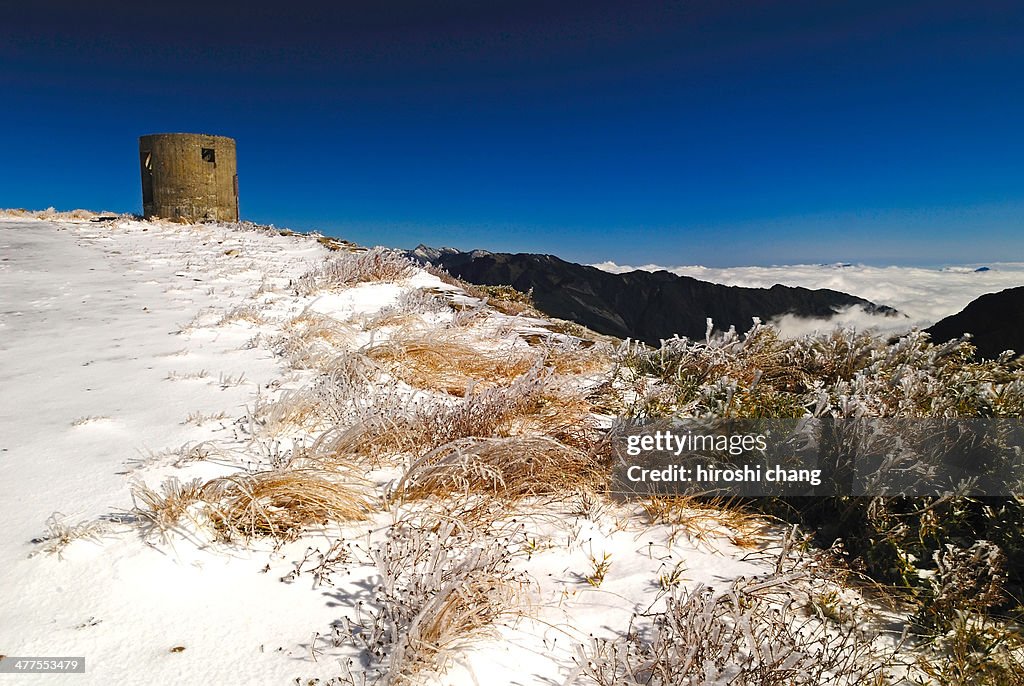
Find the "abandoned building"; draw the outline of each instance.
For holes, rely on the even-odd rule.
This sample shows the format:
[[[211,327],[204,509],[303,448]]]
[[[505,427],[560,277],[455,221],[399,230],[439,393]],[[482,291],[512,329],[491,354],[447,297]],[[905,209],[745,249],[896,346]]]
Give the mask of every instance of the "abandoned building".
[[[229,137],[200,134],[173,133],[148,135],[139,137],[139,146],[144,216],[148,218],[158,217],[183,222],[194,222],[210,220],[235,222],[239,220],[238,185],[235,140]]]

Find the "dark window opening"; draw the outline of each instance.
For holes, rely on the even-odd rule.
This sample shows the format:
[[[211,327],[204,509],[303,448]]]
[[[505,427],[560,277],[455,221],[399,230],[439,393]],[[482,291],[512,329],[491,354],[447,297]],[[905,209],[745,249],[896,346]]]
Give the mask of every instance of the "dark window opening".
[[[153,203],[153,163],[151,151],[140,151],[140,155],[142,167],[142,188],[144,211],[145,212],[148,206]]]
[[[202,148],[201,151],[202,160],[209,163],[215,163],[215,150],[212,148]]]

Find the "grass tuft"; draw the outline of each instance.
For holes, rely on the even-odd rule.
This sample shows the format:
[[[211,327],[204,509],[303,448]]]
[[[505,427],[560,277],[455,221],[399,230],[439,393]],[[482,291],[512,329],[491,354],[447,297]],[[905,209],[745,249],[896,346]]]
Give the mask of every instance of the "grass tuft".
[[[511,436],[496,438],[464,438],[442,446],[416,459],[394,487],[394,497],[408,498],[441,497],[454,493],[485,494],[504,499],[515,499],[544,494],[567,492],[583,483],[596,483],[604,472],[590,455],[545,436]]]
[[[45,522],[46,530],[44,534],[32,540],[32,543],[43,546],[31,554],[31,557],[41,552],[48,554],[57,555],[58,559],[63,559],[63,551],[73,542],[77,540],[84,540],[97,543],[109,532],[108,524],[103,521],[88,521],[70,525],[62,513],[54,512]]]
[[[165,537],[187,520],[196,526],[209,525],[223,540],[244,539],[267,536],[283,540],[293,540],[306,528],[324,525],[330,521],[340,522],[365,518],[369,508],[364,496],[349,482],[344,483],[327,471],[308,469],[281,469],[215,478],[205,483],[198,479],[182,484],[175,478],[165,479],[159,492],[139,483],[133,488],[134,512],[148,522]]]
[[[485,351],[462,341],[464,337],[457,334],[423,331],[395,333],[388,342],[368,348],[363,352],[370,358],[384,365],[395,376],[415,387],[441,391],[452,395],[463,396],[471,386],[482,388],[497,385],[505,385],[526,372],[537,362],[537,356],[523,351],[508,350],[500,351]]]
[[[391,282],[400,281],[413,275],[418,270],[414,263],[399,252],[379,247],[364,252],[356,253],[341,253],[326,260],[324,264],[302,275],[295,283],[295,292],[299,295],[311,295],[326,290],[341,289],[365,282]]]
[[[364,519],[369,509],[365,497],[349,483],[342,483],[324,471],[309,469],[277,470],[217,478],[202,485],[202,499],[208,506],[207,515],[212,524],[222,537],[229,540],[238,537],[245,539],[267,536],[285,540],[295,539],[306,528],[325,525],[330,521],[339,522]]]

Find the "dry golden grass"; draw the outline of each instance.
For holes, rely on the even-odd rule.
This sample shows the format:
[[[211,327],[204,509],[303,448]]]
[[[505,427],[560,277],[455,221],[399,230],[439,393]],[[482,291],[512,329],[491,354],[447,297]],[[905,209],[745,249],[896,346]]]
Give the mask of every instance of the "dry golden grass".
[[[258,305],[252,304],[236,306],[225,312],[217,324],[217,326],[224,326],[230,323],[244,321],[258,326],[267,323],[262,310]]]
[[[516,316],[521,314],[534,315],[539,315],[534,306],[532,292],[526,293],[517,290],[511,286],[505,285],[492,286],[486,285],[470,285],[470,290],[467,294],[485,301],[489,305],[499,312],[508,315]]]
[[[423,320],[420,314],[411,310],[403,310],[399,308],[388,308],[377,313],[371,316],[364,317],[361,322],[361,327],[365,332],[388,327],[409,327],[423,324]]]
[[[164,536],[186,520],[198,527],[206,523],[224,540],[265,536],[286,540],[294,539],[306,528],[323,525],[330,521],[340,522],[365,518],[370,506],[353,478],[342,482],[336,473],[313,469],[282,469],[215,478],[204,483],[197,479],[182,485],[175,477],[164,481],[160,493],[142,484],[133,487],[134,512],[148,522]]]
[[[358,246],[355,244],[349,241],[328,236],[317,236],[316,238],[317,242],[332,252],[341,251],[353,252],[358,250]]]
[[[22,208],[0,209],[0,216],[21,217],[28,217],[40,219],[62,220],[63,219],[92,219],[102,215],[113,215],[114,213],[104,211],[99,213],[89,210],[81,209],[77,209],[66,211],[59,211],[52,207],[42,210],[29,210]]]
[[[442,268],[428,264],[423,267],[425,271],[437,277],[443,282],[461,289],[468,296],[485,302],[496,311],[513,316],[522,314],[539,315],[534,306],[533,302],[532,293],[524,293],[508,285],[490,286],[476,285],[454,276]]]
[[[456,583],[445,584],[424,606],[397,647],[390,664],[389,674],[397,684],[423,683],[415,676],[426,669],[439,674],[444,672],[452,652],[488,631],[501,616],[515,613],[516,589],[507,579],[495,574],[477,573]]]
[[[586,375],[604,371],[610,371],[612,367],[612,350],[609,346],[579,339],[548,340],[545,344],[543,350],[545,364],[553,369],[556,373],[564,375]]]
[[[134,506],[133,511],[164,537],[186,520],[194,524],[198,524],[197,520],[189,511],[191,507],[202,500],[203,484],[202,479],[194,479],[183,484],[176,477],[170,477],[162,482],[160,492],[155,491],[142,483],[137,483],[132,486],[131,492]]]
[[[463,342],[466,336],[436,331],[406,331],[396,333],[388,342],[374,346],[363,351],[370,359],[380,362],[396,377],[417,388],[441,391],[451,395],[464,396],[470,386],[483,388],[506,384],[531,369],[538,357],[526,351],[506,350],[484,351]]]
[[[319,399],[304,389],[300,390],[286,390],[276,401],[257,405],[254,411],[254,417],[259,423],[261,434],[270,437],[277,437],[298,430],[314,428],[321,420]]]
[[[343,289],[363,282],[396,282],[412,276],[417,271],[417,267],[413,262],[397,251],[377,247],[364,252],[336,252],[320,266],[311,270],[297,279],[294,284],[296,295],[312,295],[325,290]]]
[[[579,394],[561,387],[548,371],[540,367],[534,367],[505,386],[476,388],[461,398],[412,398],[395,393],[370,394],[356,421],[337,425],[323,433],[314,444],[314,450],[367,459],[374,463],[399,455],[419,455],[461,438],[473,437],[488,438],[542,434],[588,453],[605,451],[603,445],[598,441],[596,420],[589,411],[589,406]]]
[[[512,435],[523,435],[538,434],[551,437],[565,444],[587,452],[602,454],[607,454],[609,450],[608,444],[594,414],[594,408],[581,391],[552,385],[537,395],[529,406],[525,407],[523,412],[509,419],[508,433]]]
[[[471,495],[487,495],[504,499],[514,499],[538,495],[564,492],[585,483],[600,481],[603,471],[590,455],[545,436],[513,436],[500,438],[465,438],[432,450],[413,462],[394,488],[394,497],[413,499],[431,496],[442,497],[456,493]]]
[[[362,493],[350,483],[343,483],[328,472],[310,469],[263,471],[261,472],[217,478],[204,484],[201,498],[209,505],[208,516],[215,529],[226,539],[268,536],[287,540],[295,538],[306,528],[324,525],[331,521],[338,522],[365,519],[369,508],[368,503]]]
[[[337,348],[347,347],[358,333],[354,327],[332,317],[309,310],[287,321],[283,327],[287,337],[297,342],[307,344],[320,343]]]
[[[682,531],[691,539],[706,543],[715,538],[724,538],[740,548],[751,548],[757,544],[757,536],[765,531],[766,523],[763,519],[745,512],[734,502],[726,498],[703,498],[683,495],[663,496],[656,495],[639,502],[649,522],[656,525],[667,525]]]

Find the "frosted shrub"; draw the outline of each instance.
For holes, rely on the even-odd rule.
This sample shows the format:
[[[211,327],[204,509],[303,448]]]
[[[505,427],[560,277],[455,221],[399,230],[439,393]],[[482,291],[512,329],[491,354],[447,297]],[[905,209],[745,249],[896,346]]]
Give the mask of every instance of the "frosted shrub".
[[[510,541],[498,535],[475,536],[465,531],[453,520],[441,521],[429,517],[423,521],[402,520],[389,530],[387,540],[371,551],[380,578],[369,606],[358,604],[356,618],[344,618],[333,634],[337,645],[350,644],[361,650],[364,670],[378,674],[384,684],[413,683],[412,676],[421,671],[444,672],[455,650],[486,630],[500,617],[515,611],[515,592],[520,583],[511,567]]]
[[[549,372],[537,365],[504,386],[487,387],[481,390],[470,388],[462,398],[444,399],[370,393],[351,421],[338,425],[322,434],[314,446],[318,450],[376,458],[405,453],[421,454],[462,438],[510,436],[538,429],[569,446],[586,441],[587,418],[581,414],[588,408],[574,403],[571,391],[559,387]]]
[[[1004,598],[1005,567],[1006,559],[999,547],[987,541],[977,541],[972,546],[964,549],[947,543],[942,551],[934,551],[935,573],[929,577],[930,592],[916,618],[918,623],[930,629],[948,629],[958,612],[968,608],[983,612],[1000,603]]]
[[[691,416],[755,416],[902,417],[1024,417],[1024,370],[1006,359],[984,362],[972,362],[973,348],[966,340],[934,345],[923,332],[912,332],[892,341],[847,329],[783,340],[773,328],[757,324],[744,335],[733,330],[711,335],[704,342],[678,338],[665,341],[658,350],[631,342],[621,346],[617,356],[622,369],[651,382],[646,394],[659,402],[636,407],[636,414],[668,414],[682,411]]]
[[[309,295],[325,290],[338,289],[364,282],[379,281],[399,281],[413,275],[418,270],[414,263],[399,252],[385,248],[379,247],[360,253],[342,253],[325,260],[323,265],[308,272],[300,277],[294,285],[296,293],[300,295]]]
[[[713,333],[710,324],[704,341],[673,338],[655,349],[628,341],[618,349],[616,380],[633,392],[633,401],[627,412],[640,419],[670,416],[757,418],[764,417],[879,418],[1024,418],[1024,368],[1005,355],[992,361],[974,361],[974,350],[967,339],[934,345],[925,332],[913,331],[893,340],[847,329],[783,340],[773,328],[756,323],[748,332]],[[922,498],[837,496],[811,499],[760,498],[751,503],[754,507],[816,531],[823,542],[842,538],[854,566],[882,581],[911,587],[936,599],[944,597],[942,592],[922,586],[921,574],[949,556],[947,545],[984,540],[999,548],[1006,559],[1005,585],[1010,596],[1019,597],[1024,589],[1024,502],[1014,497],[971,498],[947,496]],[[939,628],[935,620],[922,616],[923,624]],[[938,599],[938,615],[948,615]]]
[[[739,578],[721,592],[700,584],[692,590],[674,588],[662,613],[635,614],[626,635],[613,639],[593,639],[588,647],[580,646],[576,659],[579,667],[568,683],[604,686],[815,686],[848,686],[873,683],[879,669],[870,652],[870,640],[852,628],[834,626],[800,614],[793,589],[799,584],[799,574],[786,573],[757,578]]]

